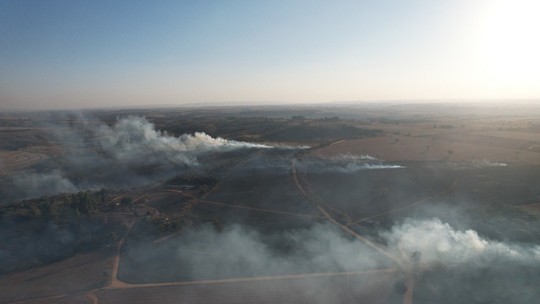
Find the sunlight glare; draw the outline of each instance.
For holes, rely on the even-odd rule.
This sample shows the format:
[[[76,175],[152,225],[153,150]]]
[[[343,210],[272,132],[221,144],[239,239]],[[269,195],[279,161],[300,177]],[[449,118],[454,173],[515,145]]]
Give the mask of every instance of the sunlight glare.
[[[530,0],[501,0],[497,1],[490,1],[479,20],[479,30],[476,35],[477,49],[480,60],[484,66],[484,70],[488,77],[494,81],[494,86],[504,81],[506,85],[523,86],[529,86],[539,80],[540,62],[539,58],[540,48],[539,32],[540,28],[540,1]]]

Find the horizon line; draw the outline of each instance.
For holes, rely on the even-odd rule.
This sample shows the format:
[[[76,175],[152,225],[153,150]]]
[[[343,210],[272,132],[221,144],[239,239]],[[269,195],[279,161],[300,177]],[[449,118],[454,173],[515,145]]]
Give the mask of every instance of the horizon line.
[[[442,98],[438,99],[390,99],[356,100],[312,101],[210,101],[169,103],[147,104],[138,104],[111,106],[98,105],[94,106],[56,107],[11,107],[0,110],[0,112],[36,112],[59,111],[81,111],[104,110],[146,109],[159,108],[198,108],[221,107],[239,107],[246,106],[253,107],[284,106],[318,106],[329,105],[333,106],[340,105],[348,106],[357,105],[390,105],[423,104],[427,105],[432,104],[447,104],[451,103],[463,105],[466,104],[472,105],[479,104],[500,103],[502,106],[512,101],[514,106],[516,101],[525,104],[535,104],[540,101],[540,98]]]

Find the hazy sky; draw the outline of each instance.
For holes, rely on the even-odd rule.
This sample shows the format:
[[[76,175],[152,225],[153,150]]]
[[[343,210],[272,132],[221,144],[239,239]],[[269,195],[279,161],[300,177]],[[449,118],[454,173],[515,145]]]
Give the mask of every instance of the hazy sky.
[[[540,98],[540,0],[498,0],[322,1],[154,1],[0,0],[0,108],[47,108],[195,103],[204,102],[311,102],[402,99],[511,98]]]

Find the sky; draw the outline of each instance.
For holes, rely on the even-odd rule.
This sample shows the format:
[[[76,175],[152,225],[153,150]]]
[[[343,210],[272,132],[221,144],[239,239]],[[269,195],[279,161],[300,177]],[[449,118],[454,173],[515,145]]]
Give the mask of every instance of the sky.
[[[0,0],[0,109],[43,109],[227,103],[311,103],[345,101],[493,99],[540,99],[540,38],[540,0],[500,0],[310,1],[185,1],[17,0]]]

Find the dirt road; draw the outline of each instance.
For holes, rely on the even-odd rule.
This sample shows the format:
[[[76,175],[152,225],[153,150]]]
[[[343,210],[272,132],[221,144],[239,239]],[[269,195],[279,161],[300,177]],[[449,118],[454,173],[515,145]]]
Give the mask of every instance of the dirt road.
[[[137,220],[133,220],[129,225],[126,233],[122,239],[118,242],[115,255],[113,259],[112,271],[111,272],[110,282],[107,288],[117,288],[127,285],[125,284],[128,284],[123,282],[118,279],[118,272],[121,254],[121,250],[127,238]]]

